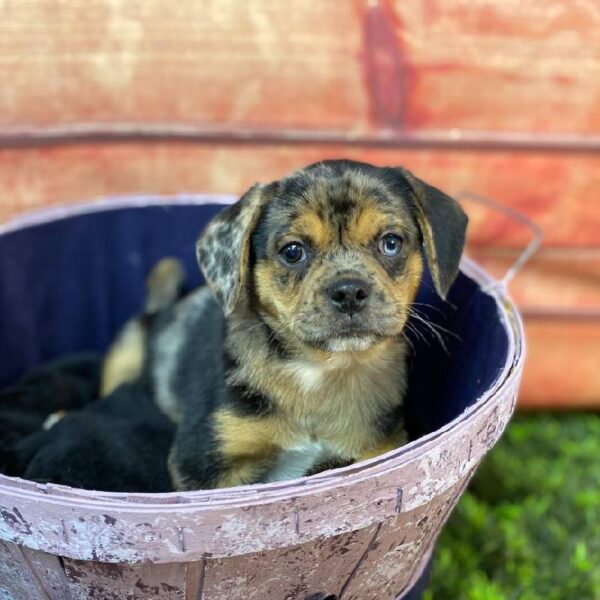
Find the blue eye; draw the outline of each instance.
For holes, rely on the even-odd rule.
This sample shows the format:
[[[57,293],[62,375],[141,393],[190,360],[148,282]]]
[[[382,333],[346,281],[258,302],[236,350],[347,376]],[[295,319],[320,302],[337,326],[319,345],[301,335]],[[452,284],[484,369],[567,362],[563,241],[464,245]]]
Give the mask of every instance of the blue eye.
[[[396,256],[400,251],[402,247],[403,241],[401,237],[397,235],[393,234],[386,234],[380,238],[378,245],[379,251],[384,255],[390,257]]]
[[[292,242],[284,246],[280,251],[280,255],[284,262],[288,264],[298,264],[306,259],[306,252],[303,246],[298,242]]]

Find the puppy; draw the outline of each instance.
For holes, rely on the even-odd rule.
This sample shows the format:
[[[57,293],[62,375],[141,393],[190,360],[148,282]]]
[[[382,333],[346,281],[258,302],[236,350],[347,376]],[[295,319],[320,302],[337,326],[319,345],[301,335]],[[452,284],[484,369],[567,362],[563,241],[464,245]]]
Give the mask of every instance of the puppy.
[[[210,222],[197,243],[197,256],[208,285],[175,302],[182,273],[175,262],[162,263],[150,278],[148,305],[152,314],[129,324],[106,360],[104,390],[141,375],[146,378],[159,407],[179,426],[168,462],[175,488],[182,490],[223,487],[281,480],[371,457],[407,443],[402,414],[407,375],[405,364],[407,349],[403,331],[423,274],[425,256],[437,291],[444,298],[457,275],[468,219],[454,200],[400,168],[378,168],[364,163],[340,160],[316,163],[268,185],[257,184]]]

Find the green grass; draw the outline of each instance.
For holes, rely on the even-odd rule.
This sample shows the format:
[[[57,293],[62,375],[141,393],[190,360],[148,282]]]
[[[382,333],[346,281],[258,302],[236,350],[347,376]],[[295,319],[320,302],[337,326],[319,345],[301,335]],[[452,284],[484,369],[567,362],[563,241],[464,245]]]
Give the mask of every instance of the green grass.
[[[451,517],[439,541],[430,585],[423,600],[600,600],[600,414],[538,414],[516,416],[498,445],[485,460]]]

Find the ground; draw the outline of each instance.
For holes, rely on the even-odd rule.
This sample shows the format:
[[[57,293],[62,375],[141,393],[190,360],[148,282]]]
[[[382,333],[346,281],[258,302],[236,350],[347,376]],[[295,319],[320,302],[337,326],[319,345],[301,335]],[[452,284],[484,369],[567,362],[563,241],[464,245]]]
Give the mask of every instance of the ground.
[[[440,539],[430,585],[423,600],[600,600],[600,414],[537,414],[516,416],[499,443],[483,463],[450,519]]]

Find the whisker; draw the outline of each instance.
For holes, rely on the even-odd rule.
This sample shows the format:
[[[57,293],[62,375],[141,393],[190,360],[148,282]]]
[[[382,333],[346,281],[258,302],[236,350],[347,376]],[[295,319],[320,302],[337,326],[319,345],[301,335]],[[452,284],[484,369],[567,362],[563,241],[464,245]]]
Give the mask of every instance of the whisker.
[[[433,327],[431,323],[427,321],[418,315],[413,312],[411,316],[428,328],[432,335],[436,338],[447,355],[450,356],[448,349],[444,341],[442,334]]]
[[[422,322],[426,324],[430,327],[437,329],[441,332],[451,336],[458,340],[462,340],[460,336],[454,332],[446,328],[439,324],[429,320],[423,315],[415,310],[411,310],[410,314]]]
[[[440,308],[430,304],[413,302],[412,304],[411,302],[411,306],[421,306],[429,308],[436,311],[437,312],[446,317],[446,313],[441,309]]]
[[[414,334],[417,339],[421,340],[428,346],[430,346],[429,342],[422,332],[419,331],[414,325],[410,323],[406,323],[404,327]]]

